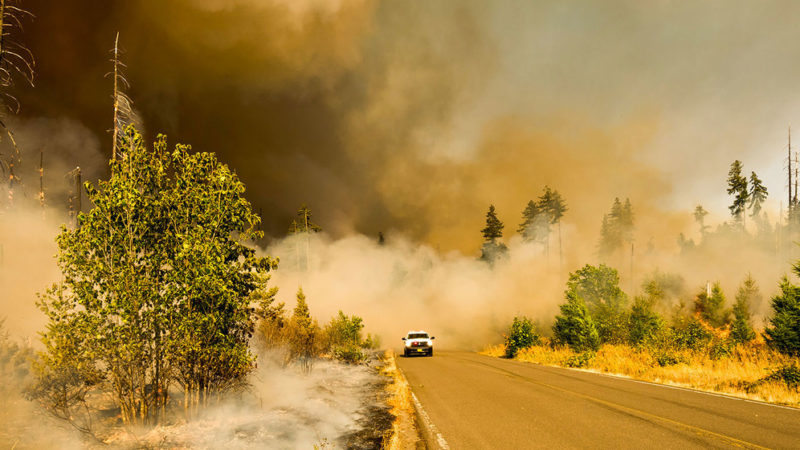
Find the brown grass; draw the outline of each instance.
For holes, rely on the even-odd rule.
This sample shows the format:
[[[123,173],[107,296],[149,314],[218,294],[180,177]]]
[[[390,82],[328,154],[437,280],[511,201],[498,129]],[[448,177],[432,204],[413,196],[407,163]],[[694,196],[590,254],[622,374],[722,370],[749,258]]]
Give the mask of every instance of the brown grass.
[[[414,409],[411,394],[411,390],[406,379],[398,369],[396,365],[395,354],[388,349],[385,354],[385,364],[381,371],[383,375],[390,377],[393,381],[386,386],[389,393],[388,403],[391,408],[391,413],[395,418],[392,425],[391,434],[384,439],[383,449],[396,450],[416,449],[419,438],[414,422]]]
[[[753,343],[736,346],[729,357],[713,359],[704,351],[693,351],[687,350],[671,352],[680,362],[674,365],[660,366],[655,351],[644,348],[636,348],[625,345],[603,345],[582,369],[647,381],[691,388],[784,405],[800,407],[800,392],[781,382],[761,380],[783,365],[797,364],[799,360],[782,355],[766,346],[761,340]],[[566,347],[552,347],[548,345],[541,345],[519,351],[515,359],[550,366],[569,367],[569,359],[579,355]],[[506,353],[504,345],[495,345],[480,352],[488,356],[501,357]]]

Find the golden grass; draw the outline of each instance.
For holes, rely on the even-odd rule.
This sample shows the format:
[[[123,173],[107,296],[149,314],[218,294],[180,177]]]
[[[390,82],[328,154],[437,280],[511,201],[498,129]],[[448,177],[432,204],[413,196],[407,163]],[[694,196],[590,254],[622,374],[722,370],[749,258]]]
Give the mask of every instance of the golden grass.
[[[385,364],[381,370],[382,374],[392,378],[392,382],[387,385],[387,390],[389,394],[388,403],[391,408],[391,413],[394,417],[390,435],[385,437],[382,448],[392,450],[415,449],[418,438],[414,423],[414,410],[410,387],[407,381],[397,367],[394,352],[387,350],[384,358]]]
[[[603,345],[582,369],[641,380],[727,394],[739,397],[798,407],[800,403],[800,392],[796,389],[788,387],[785,383],[772,381],[759,381],[783,365],[797,364],[798,360],[783,355],[769,348],[761,340],[749,344],[736,346],[729,357],[713,359],[704,351],[679,351],[670,353],[681,362],[673,365],[660,366],[656,354],[651,350],[623,345]],[[524,349],[518,352],[516,360],[552,366],[568,367],[571,359],[579,355],[566,347],[554,347],[543,345]],[[480,353],[490,356],[501,357],[506,353],[503,344],[487,348]]]

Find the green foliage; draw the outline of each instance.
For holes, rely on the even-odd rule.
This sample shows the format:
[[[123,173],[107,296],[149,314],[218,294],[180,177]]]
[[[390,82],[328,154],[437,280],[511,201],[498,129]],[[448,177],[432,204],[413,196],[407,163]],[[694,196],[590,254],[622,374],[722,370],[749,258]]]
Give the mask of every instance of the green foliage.
[[[578,352],[590,350],[597,350],[600,345],[600,340],[596,326],[583,300],[574,293],[568,290],[566,294],[567,300],[565,304],[560,305],[561,315],[557,316],[553,329],[555,342],[568,345],[573,350]]]
[[[535,324],[528,318],[524,316],[514,318],[505,342],[506,352],[506,357],[510,358],[514,358],[519,350],[531,347],[531,346],[540,344],[540,337],[536,332]]]
[[[700,292],[696,296],[694,304],[695,308],[695,313],[699,314],[701,318],[707,322],[712,326],[716,327],[720,327],[730,322],[730,316],[729,311],[724,311],[725,297],[719,282],[715,282],[712,288],[709,296],[706,288],[702,288]]]
[[[784,276],[780,285],[781,293],[773,298],[771,302],[773,315],[770,321],[770,326],[765,329],[765,337],[768,344],[782,353],[792,356],[800,356],[800,288],[790,283],[788,278]],[[795,265],[794,271],[800,273],[800,265]]]
[[[712,340],[712,335],[703,325],[698,319],[692,316],[692,317],[678,319],[672,326],[672,344],[677,348],[682,348],[698,350],[706,346]]]
[[[762,180],[759,179],[755,172],[751,172],[750,181],[749,202],[749,206],[751,210],[751,217],[758,217],[760,214],[762,204],[766,199],[768,195],[768,190],[763,184]]]
[[[733,203],[728,207],[732,215],[737,222],[741,222],[749,199],[748,185],[746,177],[742,175],[742,171],[743,167],[741,161],[735,160],[731,165],[728,176],[728,186],[727,193],[734,196]]]
[[[297,303],[288,326],[288,336],[289,356],[290,360],[297,361],[300,365],[304,372],[309,373],[313,367],[313,361],[319,355],[318,343],[319,327],[316,321],[312,319],[302,288],[299,288],[297,294]]]
[[[654,294],[658,293],[651,293],[650,298],[640,297],[636,297],[630,313],[628,325],[629,330],[628,341],[632,346],[641,345],[647,341],[652,340],[655,335],[663,326],[663,320],[653,309],[653,304],[659,297]]]
[[[544,216],[535,202],[532,200],[528,202],[523,213],[523,220],[517,231],[522,237],[524,241],[528,242],[540,240],[542,237],[541,228],[546,224],[547,220]]]
[[[656,362],[659,366],[664,367],[678,364],[684,362],[678,356],[671,352],[666,351],[664,352],[660,352],[655,355]]]
[[[341,361],[349,363],[358,363],[364,360],[366,356],[362,350],[365,346],[362,340],[361,332],[364,326],[361,318],[356,316],[349,317],[339,310],[338,316],[332,319],[330,323],[326,326],[324,334],[327,340],[327,346],[335,358]]]
[[[362,348],[375,350],[381,347],[381,340],[379,336],[368,333],[362,345]]]
[[[601,257],[607,257],[611,255],[616,251],[622,248],[623,244],[632,242],[634,225],[634,216],[631,203],[629,199],[622,203],[619,198],[615,198],[610,213],[604,216],[601,228],[601,235],[598,250]]]
[[[196,405],[207,401],[207,395],[243,386],[245,376],[253,369],[254,358],[247,346],[253,325],[250,294],[264,283],[262,275],[275,264],[268,258],[257,257],[247,243],[261,234],[255,229],[260,220],[244,197],[245,188],[234,173],[211,153],[190,153],[190,146],[179,145],[170,153],[164,136],[158,136],[152,150],[146,150],[141,136],[132,126],[122,136],[121,157],[111,163],[111,177],[96,187],[89,183],[84,184],[93,209],[78,216],[78,227],[73,230],[63,228],[57,239],[59,249],[58,262],[64,278],[40,296],[39,305],[50,321],[42,339],[46,345],[39,379],[46,382],[72,372],[89,380],[101,377],[108,379],[124,421],[141,423],[155,420],[166,405],[169,385],[176,381]]]
[[[736,297],[736,302],[733,308],[734,320],[731,327],[731,338],[734,342],[741,343],[749,342],[755,338],[755,333],[752,326],[751,321],[750,305],[754,303],[760,303],[761,299],[761,294],[755,281],[749,273],[747,277],[739,288]]]
[[[735,343],[729,340],[713,339],[708,349],[709,357],[713,360],[723,359],[731,356],[733,352],[733,348],[735,345]]]
[[[787,365],[784,365],[780,367],[760,381],[777,381],[785,383],[787,386],[796,390],[800,388],[800,368],[795,364],[791,364]]]
[[[485,241],[493,243],[499,238],[501,238],[503,234],[502,232],[504,225],[497,217],[494,205],[490,205],[489,209],[486,215],[486,227],[481,231]]]
[[[481,251],[481,260],[492,263],[499,258],[506,257],[508,248],[501,242],[496,241],[503,236],[502,231],[504,227],[503,223],[497,218],[494,205],[490,205],[489,210],[486,215],[486,227],[481,230],[484,240]]]
[[[567,367],[576,368],[580,368],[587,367],[591,361],[595,356],[593,352],[586,351],[579,354],[568,357],[563,364]]]
[[[593,266],[588,264],[582,268],[571,274],[567,283],[567,296],[573,296],[582,300],[588,309],[590,315],[596,325],[601,342],[618,343],[626,342],[627,334],[627,318],[626,313],[627,295],[619,288],[619,276],[616,270],[605,265]]]
[[[697,205],[693,213],[695,221],[697,222],[701,236],[705,235],[709,227],[705,223],[705,218],[709,213],[701,205]]]

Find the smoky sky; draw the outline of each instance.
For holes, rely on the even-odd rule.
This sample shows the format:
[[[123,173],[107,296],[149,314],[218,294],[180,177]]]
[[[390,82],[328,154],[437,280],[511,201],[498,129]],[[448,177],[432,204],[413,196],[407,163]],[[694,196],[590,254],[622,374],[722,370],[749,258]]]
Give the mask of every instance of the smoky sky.
[[[214,151],[242,177],[255,208],[262,209],[266,234],[281,237],[301,202],[310,205],[318,222],[332,234],[398,232],[442,247],[473,251],[480,244],[479,230],[489,203],[495,203],[511,234],[525,205],[546,183],[562,191],[570,205],[569,220],[594,233],[614,197],[630,197],[641,216],[652,214],[655,235],[669,222],[671,232],[692,221],[688,212],[701,202],[722,218],[725,212],[724,180],[731,160],[742,159],[747,170],[757,170],[771,190],[773,210],[784,191],[781,175],[786,127],[799,117],[800,30],[792,22],[800,6],[791,2],[646,2],[415,2],[352,0],[53,1],[31,0],[23,3],[37,18],[26,23],[23,39],[37,58],[36,86],[15,88],[22,106],[21,119],[71,120],[93,133],[103,154],[110,155],[111,89],[109,51],[119,31],[130,94],[148,138],[158,133],[202,151]]]

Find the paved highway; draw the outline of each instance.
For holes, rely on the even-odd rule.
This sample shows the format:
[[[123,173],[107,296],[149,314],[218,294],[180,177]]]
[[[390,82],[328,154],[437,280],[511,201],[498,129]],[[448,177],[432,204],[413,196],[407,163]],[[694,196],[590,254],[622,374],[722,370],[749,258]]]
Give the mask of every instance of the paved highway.
[[[488,357],[473,353],[438,351],[434,357],[398,357],[397,362],[444,446],[455,449],[594,448],[800,448],[800,410],[597,374]],[[431,447],[438,447],[434,438]]]

